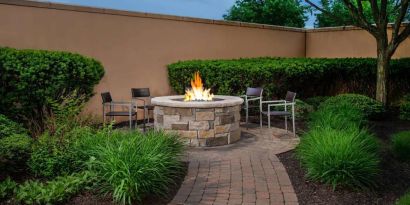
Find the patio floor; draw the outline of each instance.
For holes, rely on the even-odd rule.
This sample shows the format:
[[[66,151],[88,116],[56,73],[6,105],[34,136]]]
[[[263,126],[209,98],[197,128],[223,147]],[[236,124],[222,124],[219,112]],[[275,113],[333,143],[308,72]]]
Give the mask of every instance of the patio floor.
[[[274,128],[269,129],[267,128],[260,129],[256,125],[252,128],[242,128],[242,139],[238,142],[234,144],[220,147],[208,148],[189,148],[185,157],[189,164],[188,173],[178,192],[170,204],[266,204],[298,204],[297,198],[285,168],[275,155],[293,149],[300,140],[282,129]]]

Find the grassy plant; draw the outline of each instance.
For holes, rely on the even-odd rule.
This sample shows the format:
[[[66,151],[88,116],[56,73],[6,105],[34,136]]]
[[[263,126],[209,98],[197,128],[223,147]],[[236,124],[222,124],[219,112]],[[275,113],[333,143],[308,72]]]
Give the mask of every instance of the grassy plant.
[[[148,195],[164,196],[167,192],[169,186],[175,182],[175,179],[181,170],[181,164],[178,158],[182,151],[182,146],[177,137],[158,132],[151,132],[144,135],[137,132],[133,132],[111,131],[107,129],[97,133],[97,135],[90,138],[83,138],[82,143],[77,146],[89,154],[88,155],[92,157],[89,163],[93,171],[97,174],[101,181],[101,186],[102,190],[108,193],[112,193],[114,200],[122,204],[130,204],[135,201],[139,201]]]
[[[25,134],[13,134],[15,135],[8,136],[0,139],[0,168],[4,171],[6,170],[12,172],[22,170],[26,167],[26,163],[30,156],[32,148],[31,148],[33,140]]]
[[[404,132],[400,132],[393,135],[392,140],[392,144],[393,152],[395,153],[396,157],[402,160],[406,161],[410,161],[410,131],[402,131]]]
[[[63,202],[68,199],[82,190],[87,186],[91,184],[95,181],[95,175],[91,172],[86,171],[66,176],[60,176],[51,181],[44,183],[37,181],[27,181],[21,185],[16,189],[15,200],[20,203],[27,204],[54,204]]]
[[[396,203],[396,205],[410,205],[410,193],[408,193],[406,194],[399,199]]]
[[[311,114],[311,119],[309,123],[311,128],[327,128],[327,127],[338,130],[355,129],[359,128],[365,124],[365,120],[364,115],[359,109],[355,108],[350,105],[346,103],[340,103],[337,107],[333,106],[322,106],[318,111]]]
[[[6,178],[4,181],[0,182],[0,201],[3,200],[7,199],[13,196],[15,190],[17,186],[17,183],[10,179],[11,178]]]
[[[410,95],[406,95],[403,99],[401,103],[400,104],[400,119],[405,120],[410,120]]]
[[[377,149],[378,145],[374,137],[365,131],[357,128],[348,129],[343,131],[330,128],[329,126],[322,128],[315,128],[309,131],[306,135],[301,138],[301,142],[297,148],[297,155],[303,165],[307,170],[307,177],[331,185],[334,189],[338,186],[347,186],[355,188],[364,188],[376,186],[374,179],[379,172],[378,163],[379,165],[379,158],[377,154]]]

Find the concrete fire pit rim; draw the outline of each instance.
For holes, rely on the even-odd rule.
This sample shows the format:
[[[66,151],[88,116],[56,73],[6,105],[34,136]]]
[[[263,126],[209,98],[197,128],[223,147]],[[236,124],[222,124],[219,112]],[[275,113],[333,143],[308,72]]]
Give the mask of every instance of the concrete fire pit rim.
[[[214,98],[224,99],[223,100],[215,101],[195,101],[189,102],[179,101],[175,99],[180,99],[184,97],[183,95],[175,95],[173,96],[166,96],[156,97],[152,98],[151,102],[153,105],[160,106],[169,107],[190,108],[208,108],[223,107],[234,106],[242,104],[244,100],[241,97],[233,96],[215,95]]]

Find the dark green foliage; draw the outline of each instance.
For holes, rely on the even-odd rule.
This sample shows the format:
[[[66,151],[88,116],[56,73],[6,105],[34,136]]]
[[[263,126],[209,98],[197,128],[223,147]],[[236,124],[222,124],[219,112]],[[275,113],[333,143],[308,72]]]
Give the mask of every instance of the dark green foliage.
[[[404,132],[400,132],[393,135],[392,140],[392,147],[394,154],[395,152],[396,157],[404,161],[410,161],[410,131],[402,131]]]
[[[5,116],[1,114],[0,115],[0,139],[4,137],[6,137],[10,136],[14,134],[27,134],[27,130],[23,128],[23,126],[11,120]]]
[[[13,196],[13,194],[18,184],[9,178],[4,179],[6,180],[0,182],[0,201],[8,199]]]
[[[302,164],[307,170],[307,176],[312,179],[332,185],[334,189],[338,186],[348,186],[354,188],[366,188],[375,186],[375,178],[379,172],[379,158],[377,154],[377,149],[378,145],[374,137],[363,130],[357,129],[351,129],[344,131],[336,130],[329,127],[324,128],[314,128],[301,138],[301,142],[297,149],[298,156]]]
[[[223,16],[225,20],[239,21],[246,22],[267,24],[284,26],[295,27],[304,27],[307,17],[305,11],[307,11],[307,7],[302,4],[300,0],[236,0],[235,5],[231,7],[227,14]]]
[[[142,199],[149,194],[152,196],[164,196],[167,192],[170,185],[174,183],[176,178],[182,169],[179,157],[182,152],[182,145],[179,141],[177,136],[169,135],[159,132],[151,132],[144,135],[137,132],[126,132],[107,129],[99,131],[95,136],[81,138],[81,143],[77,145],[80,153],[82,150],[84,156],[92,156],[88,164],[92,171],[96,173],[100,181],[99,187],[104,191],[112,194],[114,200],[122,204],[129,204]]]
[[[356,100],[344,100],[346,95],[333,97],[340,100],[334,100],[331,98],[321,105],[318,110],[311,115],[311,120],[309,123],[309,131],[301,137],[301,141],[297,148],[297,155],[301,162],[302,166],[306,168],[308,178],[332,185],[333,189],[339,186],[345,186],[353,188],[371,188],[376,185],[375,178],[380,172],[379,167],[378,144],[375,138],[366,130],[365,125],[367,115],[364,111],[362,104],[356,104]],[[367,107],[370,104],[364,103]]]
[[[5,170],[6,169],[10,171],[16,171],[16,170],[24,167],[27,160],[30,157],[32,141],[32,138],[26,135],[22,134],[15,134],[10,136],[0,139],[0,168]]]
[[[323,13],[324,12],[318,12],[314,15],[316,15],[315,27],[330,27],[343,26],[354,25],[355,22],[342,0],[321,0],[322,8],[332,13],[333,17]],[[393,22],[396,17],[398,13],[394,8],[396,0],[387,0],[387,11],[389,22]],[[374,19],[372,15],[372,10],[369,1],[362,1],[363,12],[365,17],[369,22],[374,23]],[[353,4],[357,5],[356,1],[353,1]],[[380,1],[378,3],[380,6]]]
[[[316,110],[321,104],[327,100],[330,96],[314,96],[316,97],[312,97],[305,99],[305,102],[312,106]]]
[[[399,199],[395,204],[398,205],[410,205],[410,193],[408,193],[406,194]]]
[[[335,96],[328,99],[323,103],[322,102],[321,107],[334,107],[336,110],[340,105],[344,105],[349,104],[352,108],[356,108],[364,114],[366,118],[375,118],[379,116],[384,112],[384,109],[383,104],[369,97],[357,94],[340,94],[342,95]]]
[[[405,120],[410,120],[410,95],[406,95],[403,99],[401,103],[400,104],[400,119]]]
[[[367,96],[374,96],[376,88],[376,59],[369,58],[321,59],[297,58],[252,58],[248,59],[224,60],[195,60],[179,62],[172,64],[168,66],[168,73],[171,86],[176,92],[180,94],[184,93],[185,89],[190,86],[189,82],[194,72],[198,70],[205,82],[206,87],[212,88],[212,91],[217,94],[240,95],[244,94],[247,87],[263,87],[265,96],[272,96],[283,98],[288,90],[297,92],[299,98],[307,98],[315,96],[331,96],[342,93],[350,92],[363,94]],[[392,60],[390,70],[389,98],[392,102],[398,100],[406,93],[410,91],[410,69],[410,59],[406,59]]]
[[[27,181],[21,185],[19,185],[15,192],[15,200],[20,203],[25,204],[54,204],[63,202],[70,198],[81,191],[87,186],[92,184],[95,180],[95,175],[90,172],[86,171],[66,176],[60,176],[51,181],[44,183],[37,181]]]
[[[89,98],[93,93],[93,88],[97,84],[104,74],[103,66],[96,60],[79,55],[66,52],[47,51],[37,50],[19,50],[8,48],[0,48],[0,112],[19,122],[23,122],[35,129],[42,129],[44,125],[44,120],[47,114],[50,110],[50,100],[54,100],[59,101],[62,94],[70,94],[75,90],[79,96],[86,96],[85,100]]]

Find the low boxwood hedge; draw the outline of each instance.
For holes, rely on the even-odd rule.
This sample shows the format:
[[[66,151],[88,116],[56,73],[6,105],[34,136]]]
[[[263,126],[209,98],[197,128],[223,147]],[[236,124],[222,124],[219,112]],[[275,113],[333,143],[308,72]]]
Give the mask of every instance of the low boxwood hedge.
[[[295,58],[254,58],[227,60],[196,60],[182,61],[168,65],[168,73],[170,83],[175,92],[182,94],[188,86],[194,72],[199,70],[207,87],[212,88],[214,93],[219,94],[239,95],[244,93],[247,87],[255,87],[259,86],[264,88],[264,93],[268,96],[283,97],[288,89],[298,93],[298,98],[306,98],[316,96],[332,96],[337,94],[349,92],[363,94],[369,96],[374,96],[376,88],[376,59],[372,58],[349,58],[327,59]],[[410,90],[410,70],[410,58],[403,58],[405,59],[392,60],[391,63],[389,90],[389,99],[392,101],[398,100],[403,94]]]

